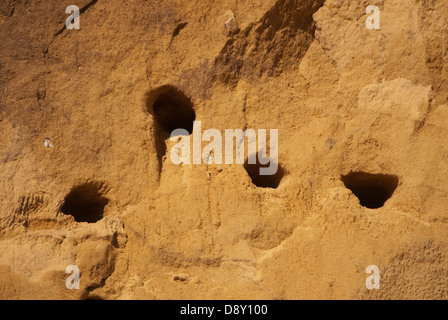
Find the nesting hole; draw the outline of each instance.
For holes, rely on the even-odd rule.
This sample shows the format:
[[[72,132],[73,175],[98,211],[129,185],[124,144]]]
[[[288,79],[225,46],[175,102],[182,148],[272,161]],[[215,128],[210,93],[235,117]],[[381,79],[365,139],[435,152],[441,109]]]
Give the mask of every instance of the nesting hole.
[[[61,208],[62,213],[73,216],[76,222],[82,222],[95,223],[103,218],[104,209],[109,201],[102,193],[102,185],[95,183],[86,183],[73,188],[66,197],[64,203]]]
[[[348,174],[340,177],[342,181],[348,189],[350,189],[359,200],[361,205],[368,208],[373,209],[381,208],[387,200],[391,198],[398,185],[399,180],[397,176],[385,174],[373,174],[362,172],[352,172]]]
[[[189,136],[193,130],[193,123],[196,118],[196,116],[191,99],[188,97],[181,91],[175,87],[170,85],[165,85],[147,93],[146,98],[146,111],[153,115],[155,121],[154,126],[155,130],[153,131],[157,156],[159,173],[159,178],[162,171],[163,161],[165,155],[167,151],[166,139],[168,139],[173,131],[177,129],[184,129]]]
[[[271,164],[270,163],[262,164],[258,161],[254,164],[249,164],[247,159],[244,165],[245,169],[252,181],[255,186],[263,188],[274,188],[274,189],[278,187],[284,175],[284,170],[278,163],[278,167],[276,172],[272,174],[261,174],[260,169],[263,168],[269,168]]]
[[[194,110],[192,101],[182,92],[176,88],[171,86],[164,86],[153,91],[148,94],[147,105],[148,111],[153,114],[158,128],[166,134],[171,134],[172,131],[176,129],[185,129],[190,135],[193,130],[193,123],[196,119],[196,115]]]

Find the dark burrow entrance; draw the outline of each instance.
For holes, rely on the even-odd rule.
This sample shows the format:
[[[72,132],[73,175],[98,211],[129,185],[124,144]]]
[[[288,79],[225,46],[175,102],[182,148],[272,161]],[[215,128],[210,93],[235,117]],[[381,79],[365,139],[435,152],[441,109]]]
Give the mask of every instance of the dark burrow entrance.
[[[155,122],[154,136],[159,167],[159,176],[161,174],[163,158],[167,151],[166,141],[170,136],[173,130],[180,129],[186,130],[188,134],[192,134],[193,126],[196,116],[191,99],[185,95],[182,91],[173,86],[165,85],[149,92],[146,97],[146,104],[147,112],[153,115]]]
[[[86,183],[81,185],[74,187],[66,197],[64,203],[61,208],[62,213],[73,216],[76,222],[82,222],[95,223],[103,218],[104,208],[108,204],[109,200],[102,195],[102,184],[96,183]]]
[[[277,188],[279,185],[284,175],[284,170],[279,164],[277,170],[275,174],[269,175],[264,175],[260,174],[260,168],[267,168],[271,165],[269,163],[265,165],[261,164],[257,161],[257,164],[249,164],[247,160],[245,161],[244,167],[251,179],[254,185],[258,187],[265,188]]]
[[[360,204],[365,207],[372,209],[376,209],[382,207],[387,200],[391,198],[398,185],[399,180],[397,176],[385,174],[373,174],[362,172],[352,172],[348,174],[341,176],[341,179],[347,188],[351,190],[360,201]]]
[[[154,117],[159,130],[164,132],[166,134],[170,135],[173,130],[178,129],[185,129],[190,135],[193,130],[193,121],[195,121],[196,115],[194,110],[192,101],[178,89],[172,86],[163,86],[149,93],[147,97],[147,107],[149,112],[153,114]]]

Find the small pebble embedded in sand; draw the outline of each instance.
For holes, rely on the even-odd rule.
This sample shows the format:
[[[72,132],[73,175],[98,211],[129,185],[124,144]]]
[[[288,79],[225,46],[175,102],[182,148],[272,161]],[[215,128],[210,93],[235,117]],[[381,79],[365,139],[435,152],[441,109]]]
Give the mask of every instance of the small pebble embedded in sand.
[[[52,140],[49,138],[45,138],[44,142],[44,146],[47,147],[54,147]]]

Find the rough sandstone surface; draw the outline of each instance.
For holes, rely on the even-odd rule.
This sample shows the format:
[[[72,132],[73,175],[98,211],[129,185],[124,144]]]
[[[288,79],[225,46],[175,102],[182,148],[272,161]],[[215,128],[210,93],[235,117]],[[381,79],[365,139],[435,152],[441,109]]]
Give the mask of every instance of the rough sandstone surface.
[[[104,1],[100,0],[52,1],[1,0],[0,10],[0,299],[379,299],[448,299],[448,2],[444,0],[349,1],[339,0],[299,0],[191,1],[157,0]],[[279,129],[279,162],[283,170],[278,188],[257,188],[242,165],[173,165],[168,154],[173,143],[158,131],[151,105],[163,86],[171,86],[190,99],[197,119],[204,129]],[[366,209],[340,179],[352,171],[398,176],[398,187],[382,208]],[[82,202],[105,210],[95,222],[83,222],[64,212],[85,211]],[[66,6],[74,4],[81,8],[81,30],[65,30]],[[367,5],[379,5],[381,12],[381,30],[368,30],[365,25]],[[66,266],[76,264],[81,271],[80,290],[66,290]],[[367,290],[365,269],[376,264],[381,270],[381,290]],[[43,147],[45,136],[52,138],[54,148]]]

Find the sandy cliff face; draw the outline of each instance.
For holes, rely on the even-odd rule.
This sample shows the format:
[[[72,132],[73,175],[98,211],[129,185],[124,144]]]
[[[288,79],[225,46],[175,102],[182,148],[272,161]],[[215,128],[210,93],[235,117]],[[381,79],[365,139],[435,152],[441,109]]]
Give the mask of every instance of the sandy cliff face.
[[[0,2],[0,299],[399,299],[448,299],[448,2],[443,0],[349,1],[340,0],[192,1],[158,0],[104,1],[42,1],[8,0]],[[279,170],[275,176],[257,176],[258,166],[239,164],[174,164],[169,155],[176,142],[169,139],[170,129],[180,127],[190,131],[191,120],[201,121],[201,130],[250,129],[278,129]],[[65,28],[66,6],[76,4],[81,10],[79,30]],[[65,270],[71,264],[80,269],[80,290],[67,290]],[[380,271],[380,289],[366,290],[366,266],[377,265]],[[376,5],[380,8],[381,29],[366,28],[366,6]],[[52,147],[43,146],[46,137],[51,138]]]

